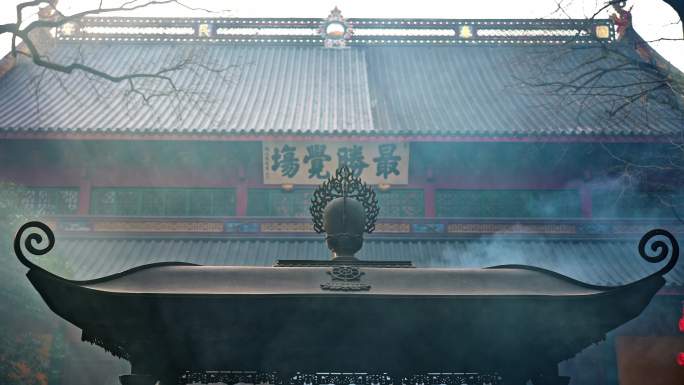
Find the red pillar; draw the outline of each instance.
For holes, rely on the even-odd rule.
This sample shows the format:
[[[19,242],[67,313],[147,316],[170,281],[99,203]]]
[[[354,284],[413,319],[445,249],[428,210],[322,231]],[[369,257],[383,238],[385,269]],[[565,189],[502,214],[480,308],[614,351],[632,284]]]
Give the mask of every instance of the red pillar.
[[[592,199],[591,190],[586,184],[582,184],[579,189],[580,196],[581,202],[581,207],[582,217],[587,218],[592,218]]]
[[[242,182],[242,183],[238,184],[236,188],[236,216],[247,216],[247,187],[246,183]]]
[[[86,215],[89,213],[91,194],[91,181],[88,179],[81,179],[79,186],[79,203],[77,215]]]
[[[247,216],[247,191],[247,179],[244,167],[240,166],[238,172],[238,182],[236,188],[236,216]]]
[[[432,218],[436,216],[435,207],[435,188],[433,184],[427,183],[424,188],[424,216],[428,218]]]

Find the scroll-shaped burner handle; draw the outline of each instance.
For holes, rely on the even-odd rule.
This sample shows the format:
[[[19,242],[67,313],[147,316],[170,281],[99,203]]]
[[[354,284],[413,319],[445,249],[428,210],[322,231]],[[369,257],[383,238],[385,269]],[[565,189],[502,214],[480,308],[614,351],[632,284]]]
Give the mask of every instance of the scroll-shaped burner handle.
[[[662,229],[654,229],[647,232],[641,239],[638,246],[638,251],[642,258],[651,263],[657,263],[661,262],[667,258],[668,254],[670,254],[670,258],[667,264],[658,271],[652,275],[662,275],[666,274],[676,266],[679,256],[679,246],[677,241],[673,234],[666,230]],[[652,241],[650,248],[654,254],[650,254],[647,250],[647,244]],[[661,240],[652,240],[657,237],[662,237],[666,238],[668,242]]]
[[[14,250],[17,257],[22,264],[31,269],[35,269],[44,270],[32,262],[26,257],[22,248],[22,238],[24,237],[23,248],[31,255],[36,256],[40,256],[49,252],[55,246],[55,239],[54,234],[50,228],[44,223],[37,221],[30,221],[21,226],[16,235],[14,241]],[[47,237],[47,244],[43,245],[44,236]],[[25,238],[23,234],[29,231],[29,233]],[[35,247],[34,243],[41,246]]]

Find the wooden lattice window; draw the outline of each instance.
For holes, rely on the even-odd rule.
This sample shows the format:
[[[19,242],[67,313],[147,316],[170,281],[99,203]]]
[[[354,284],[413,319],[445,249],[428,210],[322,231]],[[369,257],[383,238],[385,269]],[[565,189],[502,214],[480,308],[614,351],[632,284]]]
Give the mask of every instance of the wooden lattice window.
[[[606,189],[592,190],[592,217],[615,218],[671,218],[684,215],[684,192],[649,192]]]
[[[309,208],[311,204],[313,189],[295,189],[287,192],[281,189],[249,189],[247,215],[253,216],[298,217],[310,217]],[[424,217],[424,197],[423,190],[401,190],[397,189],[384,192],[376,192],[380,208],[380,217]]]
[[[424,194],[423,190],[417,189],[394,189],[383,192],[376,192],[380,209],[379,217],[424,217]]]
[[[309,210],[313,189],[296,189],[289,191],[285,191],[281,189],[269,188],[261,189],[249,189],[248,196],[247,215],[252,216],[296,217],[306,217],[310,216]]]
[[[79,192],[78,188],[56,188],[30,187],[21,189],[21,207],[33,215],[55,215],[76,214],[78,209],[78,202]]]
[[[437,190],[435,194],[435,205],[436,215],[440,217],[527,218],[569,218],[581,216],[581,201],[578,191],[574,190],[455,190]]]
[[[153,216],[230,216],[235,215],[235,189],[191,188],[93,188],[91,196],[91,213],[99,215]]]

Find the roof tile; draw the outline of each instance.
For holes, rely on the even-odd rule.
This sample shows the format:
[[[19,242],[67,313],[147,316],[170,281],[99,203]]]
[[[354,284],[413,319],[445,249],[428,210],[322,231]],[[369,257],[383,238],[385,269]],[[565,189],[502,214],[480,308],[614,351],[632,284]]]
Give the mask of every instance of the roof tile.
[[[534,55],[555,54],[565,48],[556,46],[466,45],[442,46],[355,46],[345,49],[325,49],[317,46],[159,43],[142,42],[78,43],[61,41],[51,54],[54,61],[67,63],[79,57],[88,65],[118,74],[136,71],[153,71],[169,67],[188,57],[212,68],[228,68],[219,74],[194,67],[172,72],[171,77],[186,93],[152,99],[147,104],[127,93],[127,84],[114,84],[78,73],[67,75],[46,71],[24,60],[0,80],[0,92],[4,102],[0,106],[0,131],[44,131],[242,134],[298,133],[321,134],[425,134],[494,136],[597,135],[668,135],[678,132],[684,122],[683,112],[658,101],[667,97],[664,92],[643,103],[634,103],[618,117],[608,117],[608,101],[598,97],[588,103],[549,95],[541,90],[522,87],[519,80],[544,71],[544,65],[535,66]],[[545,69],[550,80],[568,78],[562,70],[584,63],[601,47],[574,50],[555,70]],[[159,87],[143,79],[138,85]],[[608,80],[619,82],[622,75],[615,74]]]

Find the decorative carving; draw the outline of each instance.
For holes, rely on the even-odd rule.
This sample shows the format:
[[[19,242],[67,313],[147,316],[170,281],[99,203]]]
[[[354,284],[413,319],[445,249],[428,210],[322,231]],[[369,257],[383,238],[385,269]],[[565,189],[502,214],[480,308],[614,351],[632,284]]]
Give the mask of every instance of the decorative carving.
[[[393,377],[385,373],[381,374],[353,373],[317,373],[315,374],[298,374],[289,379],[289,385],[326,385],[330,384],[341,385],[394,385]]]
[[[278,385],[283,384],[282,379],[275,373],[265,373],[241,371],[213,371],[209,372],[187,372],[178,377],[178,384],[212,384],[216,383],[231,384],[263,384]]]
[[[317,373],[315,374],[298,374],[291,378],[288,385],[325,385],[329,384],[342,385],[414,385],[418,384],[423,385],[459,385],[463,384],[478,385],[496,385],[502,383],[502,378],[496,374],[464,373],[434,373],[396,378],[387,373],[378,374],[356,373]]]
[[[419,375],[415,375],[408,377],[402,377],[400,385],[414,385],[418,384],[423,385],[459,385],[463,384],[476,385],[496,385],[502,383],[502,377],[496,374],[464,373],[429,373],[431,374]]]
[[[330,13],[325,21],[322,22],[319,28],[319,34],[324,40],[324,46],[327,48],[341,48],[346,47],[347,41],[351,39],[353,32],[352,26],[342,15],[340,11],[336,6]]]
[[[22,237],[28,230],[29,234],[24,238],[23,246],[30,255],[39,256],[46,254],[54,247],[55,243],[54,232],[45,224],[38,221],[31,221],[21,226],[16,235],[14,241],[14,250],[17,257],[22,264],[27,267],[33,269],[44,270],[30,261],[24,254],[22,248]],[[47,239],[47,243],[43,245],[43,234]]]
[[[348,167],[344,166],[337,170],[334,176],[321,184],[314,192],[310,209],[314,226],[314,230],[318,233],[324,232],[323,213],[326,207],[333,199],[343,197],[355,199],[360,202],[363,206],[365,214],[365,222],[364,231],[371,234],[375,229],[375,225],[376,219],[379,213],[379,207],[375,192],[364,182],[358,177],[354,177],[351,171]]]
[[[411,233],[411,225],[407,223],[390,223],[384,222],[386,223],[380,223],[376,224],[375,231],[383,233]]]
[[[679,255],[679,245],[676,239],[669,231],[661,229],[653,229],[645,234],[641,239],[638,246],[638,251],[641,257],[647,261],[653,263],[658,263],[664,261],[669,255],[670,259],[666,265],[652,275],[663,275],[672,270],[677,263]],[[651,255],[647,250],[647,246],[650,242],[650,250],[656,254]],[[658,237],[667,239],[667,242],[661,239],[655,239]]]
[[[411,232],[421,234],[433,234],[444,233],[446,226],[442,223],[415,223],[410,225]]]
[[[263,231],[265,231],[259,223],[249,222],[238,222],[228,221],[223,223],[223,231],[227,233],[257,233]]]
[[[526,224],[504,223],[452,223],[447,226],[447,233],[494,233],[517,234],[576,234],[577,230],[574,224]]]
[[[632,7],[625,9],[626,1],[620,1],[618,2],[613,2],[612,5],[616,12],[610,16],[611,20],[613,21],[617,28],[618,40],[622,39],[627,30],[632,27],[632,15],[631,13]]]
[[[136,231],[145,232],[224,232],[224,226],[222,222],[210,221],[205,222],[191,221],[104,221],[100,222],[94,222],[93,231],[112,232],[132,232]]]
[[[89,42],[100,41],[117,41],[173,44],[179,42],[206,41],[248,44],[280,44],[295,43],[299,45],[319,45],[322,39],[327,47],[346,47],[353,37],[354,45],[451,45],[455,44],[480,45],[502,45],[514,43],[521,45],[545,45],[565,42],[571,37],[576,44],[602,44],[614,41],[613,20],[608,23],[604,20],[569,19],[553,20],[545,19],[523,20],[516,19],[486,20],[424,19],[365,19],[357,21],[343,18],[339,9],[332,11],[328,18],[300,18],[294,19],[272,18],[259,18],[247,20],[236,18],[214,18],[210,20],[199,18],[101,17],[87,17],[79,20],[78,24],[64,26],[57,30],[56,40]],[[601,38],[592,31],[608,26],[610,34],[608,39]],[[461,38],[461,28],[469,26],[469,36],[464,30]],[[622,12],[618,12],[618,19],[624,16]],[[618,23],[625,25],[624,20]]]
[[[360,280],[360,278],[364,273],[360,271],[357,267],[349,266],[340,266],[332,269],[329,273],[334,280],[345,281],[356,281]]]
[[[365,273],[361,272],[359,268],[355,266],[344,265],[342,266],[337,266],[332,268],[332,270],[327,272],[332,277],[332,282],[323,284],[320,285],[322,290],[339,291],[369,291],[372,285],[360,283],[361,278]]]
[[[187,372],[179,376],[178,383],[183,385],[198,383],[249,384],[292,385],[402,385],[459,385],[463,384],[478,385],[497,385],[502,383],[502,377],[496,374],[466,373],[433,373],[396,378],[387,373],[298,373],[293,376],[283,376],[277,373],[268,373],[240,371],[212,371],[208,372]]]
[[[296,222],[268,222],[261,224],[261,231],[269,233],[309,233],[311,232],[311,228],[310,224],[306,223]]]

